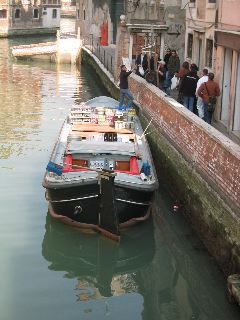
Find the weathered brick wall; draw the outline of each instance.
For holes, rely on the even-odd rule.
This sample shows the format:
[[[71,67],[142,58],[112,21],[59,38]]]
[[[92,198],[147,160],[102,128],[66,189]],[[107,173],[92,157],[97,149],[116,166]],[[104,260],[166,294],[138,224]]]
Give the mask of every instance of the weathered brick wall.
[[[240,218],[240,147],[231,141],[211,126],[207,124],[174,100],[166,97],[158,89],[136,75],[132,75],[130,81],[130,87],[136,101],[144,108],[144,112],[153,118],[155,124],[166,138],[169,140],[198,173],[217,191]]]

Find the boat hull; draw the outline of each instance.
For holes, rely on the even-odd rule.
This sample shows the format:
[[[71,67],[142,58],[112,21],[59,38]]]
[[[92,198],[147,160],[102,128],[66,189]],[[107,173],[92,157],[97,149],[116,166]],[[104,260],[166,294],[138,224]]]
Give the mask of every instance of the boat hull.
[[[67,224],[71,224],[77,227],[88,228],[98,228],[99,223],[100,199],[100,192],[98,184],[91,184],[93,185],[81,186],[77,186],[68,188],[54,189],[47,188],[46,197],[49,202],[49,214],[54,218],[61,220]],[[141,221],[145,220],[149,217],[154,193],[153,191],[150,192],[135,190],[128,188],[115,186],[114,190],[116,211],[119,221],[120,227],[129,226]]]

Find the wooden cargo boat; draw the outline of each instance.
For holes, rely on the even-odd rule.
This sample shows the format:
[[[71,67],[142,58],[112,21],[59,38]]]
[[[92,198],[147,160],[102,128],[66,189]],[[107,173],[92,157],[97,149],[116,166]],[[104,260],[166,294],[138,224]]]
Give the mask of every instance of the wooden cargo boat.
[[[121,227],[129,226],[147,219],[151,212],[152,203],[154,192],[158,187],[158,183],[150,150],[139,120],[134,109],[118,110],[118,102],[110,97],[100,96],[72,108],[68,117],[64,122],[54,148],[44,176],[43,185],[46,189],[46,197],[49,203],[49,213],[53,217],[76,227],[91,228],[105,232],[109,236],[113,235],[119,239]]]

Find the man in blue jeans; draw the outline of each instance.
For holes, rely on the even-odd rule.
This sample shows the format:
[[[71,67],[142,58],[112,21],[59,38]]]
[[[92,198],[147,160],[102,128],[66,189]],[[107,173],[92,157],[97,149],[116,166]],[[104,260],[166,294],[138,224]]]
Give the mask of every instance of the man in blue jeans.
[[[191,64],[190,68],[190,72],[186,74],[183,78],[180,86],[179,91],[182,92],[183,98],[183,105],[189,110],[193,112],[194,106],[195,96],[197,84],[199,78],[197,74],[198,69],[196,65],[195,64]]]
[[[132,108],[133,96],[132,94],[128,88],[128,77],[132,72],[134,70],[127,71],[127,69],[125,65],[123,65],[121,66],[120,79],[120,97],[119,108],[124,108],[124,105],[123,107],[125,97],[129,98],[128,99],[128,103],[127,108]]]

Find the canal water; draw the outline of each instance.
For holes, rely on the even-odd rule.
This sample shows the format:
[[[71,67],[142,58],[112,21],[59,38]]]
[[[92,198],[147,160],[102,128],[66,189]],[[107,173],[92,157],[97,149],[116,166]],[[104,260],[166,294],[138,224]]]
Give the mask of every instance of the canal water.
[[[161,186],[156,198],[154,218],[143,224],[122,232],[122,243],[117,244],[94,233],[84,233],[54,221],[47,215],[47,203],[44,196],[44,190],[41,185],[44,173],[53,145],[63,121],[71,106],[76,105],[95,96],[106,94],[99,79],[86,67],[57,66],[46,62],[14,61],[10,54],[10,47],[17,44],[46,41],[51,38],[0,39],[0,183],[1,189],[0,222],[0,320],[46,320],[50,319],[65,320],[87,319],[94,320],[110,319],[119,320],[187,320],[193,319],[210,320],[231,320],[239,319],[239,308],[229,304],[226,296],[226,280],[212,259],[182,217],[180,212],[173,212],[172,207],[173,201]]]

